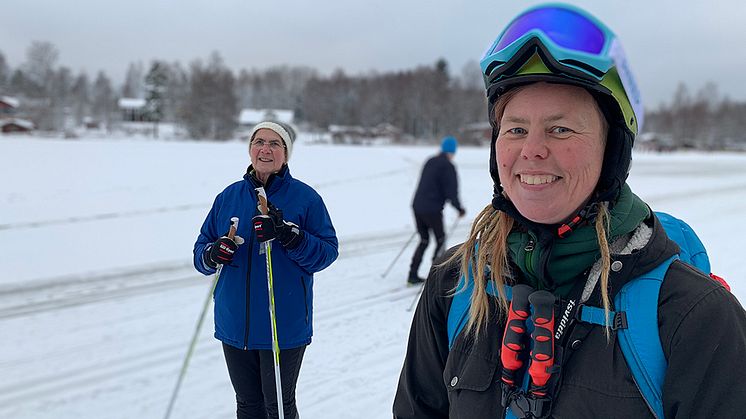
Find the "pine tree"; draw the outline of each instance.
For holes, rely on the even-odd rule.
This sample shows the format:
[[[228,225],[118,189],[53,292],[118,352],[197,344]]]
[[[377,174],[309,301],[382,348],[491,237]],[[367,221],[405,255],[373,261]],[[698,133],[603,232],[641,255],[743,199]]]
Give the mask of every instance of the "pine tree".
[[[146,97],[146,110],[148,119],[154,123],[154,137],[158,138],[158,123],[162,120],[164,112],[164,97],[168,80],[166,64],[154,60],[145,79]]]

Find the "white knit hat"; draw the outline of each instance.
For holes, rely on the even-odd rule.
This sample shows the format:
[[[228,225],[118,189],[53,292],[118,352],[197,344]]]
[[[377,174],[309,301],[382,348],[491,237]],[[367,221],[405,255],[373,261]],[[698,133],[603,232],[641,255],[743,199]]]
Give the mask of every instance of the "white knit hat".
[[[292,151],[292,147],[296,137],[296,132],[290,125],[282,122],[274,121],[264,121],[255,125],[252,129],[249,136],[249,148],[256,132],[261,129],[269,129],[275,132],[282,138],[287,150],[287,160],[289,161]]]

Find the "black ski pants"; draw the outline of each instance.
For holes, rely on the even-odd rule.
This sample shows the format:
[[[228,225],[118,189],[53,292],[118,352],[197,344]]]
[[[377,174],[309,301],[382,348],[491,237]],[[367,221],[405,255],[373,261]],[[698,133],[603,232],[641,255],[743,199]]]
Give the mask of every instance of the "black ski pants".
[[[420,237],[420,241],[418,246],[415,251],[411,262],[409,276],[411,278],[416,276],[422,260],[424,253],[428,246],[429,242],[429,232],[432,231],[435,237],[436,243],[436,247],[433,256],[433,261],[440,256],[443,250],[443,246],[445,241],[445,235],[443,223],[443,216],[442,212],[430,213],[423,213],[415,211],[414,215],[417,231]]]
[[[271,350],[242,350],[223,343],[223,349],[229,374],[236,396],[238,419],[271,419],[278,418],[276,387],[274,373],[274,357]],[[295,396],[296,385],[306,345],[298,348],[280,350],[280,372],[282,388],[284,414],[286,419],[295,419],[299,417],[297,410]]]

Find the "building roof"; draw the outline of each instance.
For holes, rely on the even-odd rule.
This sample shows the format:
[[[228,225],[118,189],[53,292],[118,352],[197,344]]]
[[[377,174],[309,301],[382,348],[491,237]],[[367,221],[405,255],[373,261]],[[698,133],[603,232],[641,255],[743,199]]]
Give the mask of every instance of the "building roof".
[[[5,103],[11,107],[16,108],[20,107],[20,101],[17,99],[13,97],[7,96],[0,96],[0,102],[1,102]]]
[[[31,130],[35,128],[33,122],[24,119],[16,118],[8,118],[6,119],[0,119],[0,127],[12,124],[19,126],[23,128]]]
[[[244,125],[254,125],[262,121],[270,120],[288,123],[292,123],[294,118],[294,113],[292,110],[280,109],[258,109],[246,108],[241,111],[239,117],[239,124]]]
[[[146,99],[136,98],[120,98],[118,101],[118,107],[121,109],[140,109],[145,107],[146,103]]]

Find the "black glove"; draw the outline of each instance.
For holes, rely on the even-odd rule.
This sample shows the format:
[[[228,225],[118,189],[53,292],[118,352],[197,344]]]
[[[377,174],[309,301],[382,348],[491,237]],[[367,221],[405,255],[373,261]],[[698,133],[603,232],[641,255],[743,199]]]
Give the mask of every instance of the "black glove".
[[[206,264],[212,268],[216,268],[219,264],[230,264],[239,245],[245,241],[240,237],[236,235],[233,240],[225,235],[206,247],[204,253],[204,260]]]
[[[253,217],[252,221],[254,228],[254,232],[259,242],[264,242],[276,239],[287,249],[293,249],[299,245],[303,237],[303,233],[297,225],[283,220],[282,211],[273,206],[271,203],[268,203],[268,215],[258,215]]]

